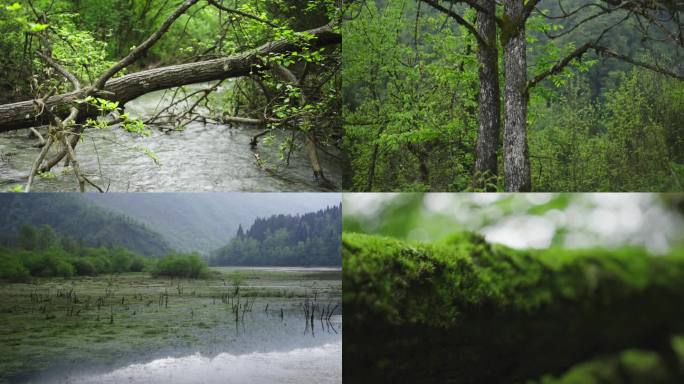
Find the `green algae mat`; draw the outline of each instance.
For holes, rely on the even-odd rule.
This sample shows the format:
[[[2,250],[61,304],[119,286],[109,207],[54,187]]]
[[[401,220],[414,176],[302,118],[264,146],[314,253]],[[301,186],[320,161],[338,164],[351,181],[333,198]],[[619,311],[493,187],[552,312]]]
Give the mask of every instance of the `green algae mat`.
[[[519,251],[485,242],[481,236],[467,233],[456,234],[443,241],[426,244],[405,242],[389,238],[347,233],[343,236],[343,302],[346,314],[344,321],[344,383],[386,382],[437,383],[580,383],[683,382],[682,341],[676,336],[684,333],[684,255],[653,256],[640,249]]]

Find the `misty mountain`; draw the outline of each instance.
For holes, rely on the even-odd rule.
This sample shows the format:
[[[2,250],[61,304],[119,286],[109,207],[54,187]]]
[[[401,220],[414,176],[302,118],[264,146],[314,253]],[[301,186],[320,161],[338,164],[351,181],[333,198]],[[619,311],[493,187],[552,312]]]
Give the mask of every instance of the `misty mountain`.
[[[111,212],[96,205],[82,195],[61,193],[17,194],[6,193],[0,195],[0,241],[6,242],[15,237],[20,227],[24,224],[30,224],[37,227],[46,224],[51,226],[59,235],[68,235],[89,247],[122,247],[147,256],[160,256],[170,252],[172,247],[166,241],[162,235],[149,227],[123,214]]]
[[[239,226],[247,227],[258,217],[266,217],[276,214],[301,214],[340,204],[341,195],[330,193],[321,194],[311,193],[126,193],[111,193],[109,194],[85,194],[86,198],[103,208],[129,216],[162,234],[173,248],[182,251],[198,251],[206,254],[226,244],[234,237]]]

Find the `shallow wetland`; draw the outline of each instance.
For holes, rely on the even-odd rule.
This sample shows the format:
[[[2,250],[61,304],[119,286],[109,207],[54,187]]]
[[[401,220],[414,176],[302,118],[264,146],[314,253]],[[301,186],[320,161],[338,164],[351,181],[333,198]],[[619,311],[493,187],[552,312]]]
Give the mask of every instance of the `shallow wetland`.
[[[37,279],[29,283],[3,283],[0,293],[0,353],[3,357],[0,367],[0,382],[55,383],[166,382],[171,377],[184,382],[225,382],[226,377],[237,382],[341,383],[342,343],[341,275],[340,269],[308,268],[224,268],[213,268],[212,278],[204,280],[153,278],[144,272],[68,279],[58,278]]]

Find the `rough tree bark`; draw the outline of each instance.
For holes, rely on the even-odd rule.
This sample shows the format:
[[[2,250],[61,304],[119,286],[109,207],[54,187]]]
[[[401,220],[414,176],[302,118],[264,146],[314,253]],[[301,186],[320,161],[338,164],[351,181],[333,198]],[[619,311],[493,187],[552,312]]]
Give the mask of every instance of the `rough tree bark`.
[[[497,150],[499,145],[500,119],[500,88],[498,76],[498,58],[496,4],[496,0],[467,0],[461,1],[477,11],[476,25],[473,25],[451,8],[447,8],[439,4],[439,0],[422,0],[427,4],[452,18],[460,25],[465,27],[476,39],[478,46],[478,54],[480,89],[478,96],[479,112],[478,110],[479,123],[476,150],[476,158],[472,183],[474,188],[487,188],[487,190],[496,190],[488,187],[487,179],[494,177],[498,174]]]
[[[478,53],[480,88],[478,96],[479,110],[479,126],[477,139],[474,183],[474,187],[490,190],[487,186],[487,178],[496,177],[498,173],[497,153],[499,144],[500,118],[500,95],[498,71],[498,56],[497,33],[495,15],[496,4],[494,0],[480,0],[479,4],[484,9],[477,12],[477,31],[485,39],[486,45],[478,44]]]
[[[298,44],[285,40],[270,42],[250,51],[223,58],[158,68],[134,73],[107,81],[102,91],[95,91],[94,96],[124,103],[149,92],[190,84],[236,77],[247,76],[258,70],[255,65],[261,63],[261,57],[270,53],[283,53],[298,49]],[[4,132],[48,124],[48,113],[36,114],[33,100],[0,105],[0,132]],[[91,88],[87,87],[82,90],[53,96],[45,101],[45,106],[55,114],[64,113]],[[327,25],[307,31],[315,37],[310,43],[314,48],[338,44],[341,42],[341,36],[333,31],[331,26]],[[88,109],[85,104],[80,104],[81,116],[93,116],[96,112],[92,108]]]
[[[505,72],[504,95],[505,112],[504,127],[504,156],[505,190],[509,192],[523,192],[531,190],[531,178],[527,139],[527,76],[525,22],[526,16],[523,0],[505,0],[502,37],[502,41],[504,52],[504,68]]]

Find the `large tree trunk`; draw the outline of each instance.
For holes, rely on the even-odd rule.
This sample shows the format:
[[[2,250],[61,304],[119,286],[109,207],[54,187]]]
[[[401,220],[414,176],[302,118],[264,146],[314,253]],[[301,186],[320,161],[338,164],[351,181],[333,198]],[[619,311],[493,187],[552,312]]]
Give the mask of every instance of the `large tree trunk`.
[[[104,87],[104,92],[96,92],[96,96],[123,103],[150,92],[190,84],[236,77],[247,76],[259,70],[254,66],[261,63],[261,58],[270,53],[282,53],[302,48],[286,40],[279,40],[268,43],[249,51],[224,58],[158,68],[135,73],[109,80]],[[48,120],[47,113],[37,114],[35,101],[30,101],[0,105],[0,132],[3,132],[47,124]],[[57,114],[68,113],[69,106],[84,95],[90,88],[54,96],[45,101],[45,106]],[[333,31],[328,25],[307,31],[316,37],[310,42],[315,48],[341,43],[341,36]],[[80,107],[82,116],[92,115],[97,112],[82,105]]]
[[[374,143],[369,164],[370,162],[367,178],[367,182],[365,192],[372,192],[374,183],[377,161],[378,160],[380,147],[377,141]],[[378,134],[378,138],[384,130],[384,126],[380,128]]]
[[[479,109],[479,127],[477,140],[474,182],[474,187],[492,189],[487,187],[487,179],[498,174],[497,152],[499,143],[500,117],[500,96],[498,70],[498,55],[497,34],[495,18],[495,0],[481,0],[480,4],[487,12],[477,11],[477,25],[478,33],[485,39],[487,46],[479,43],[478,52],[480,90],[478,95]]]
[[[504,89],[505,116],[504,129],[504,156],[505,188],[506,192],[522,192],[531,190],[531,179],[526,132],[527,106],[527,75],[525,29],[524,22],[525,18],[523,0],[506,0],[504,4],[504,25],[502,36],[504,51],[505,82]]]

